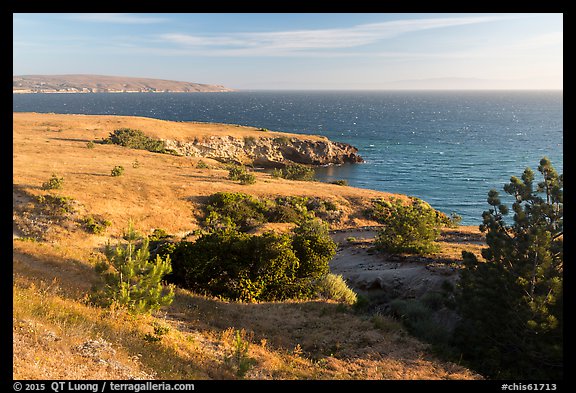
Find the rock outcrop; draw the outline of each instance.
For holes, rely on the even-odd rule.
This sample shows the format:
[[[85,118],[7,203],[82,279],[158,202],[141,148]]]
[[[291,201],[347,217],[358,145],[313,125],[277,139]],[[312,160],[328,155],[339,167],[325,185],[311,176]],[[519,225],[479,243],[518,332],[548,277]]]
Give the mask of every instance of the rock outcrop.
[[[210,158],[227,162],[234,162],[262,167],[281,167],[291,163],[296,163],[312,165],[325,165],[364,162],[358,154],[358,148],[345,143],[333,142],[327,139],[316,140],[303,138],[277,137],[253,137],[237,138],[230,136],[211,136],[201,140],[196,139],[192,142],[186,142],[174,140],[164,140],[166,148],[172,150],[178,154],[188,156]]]

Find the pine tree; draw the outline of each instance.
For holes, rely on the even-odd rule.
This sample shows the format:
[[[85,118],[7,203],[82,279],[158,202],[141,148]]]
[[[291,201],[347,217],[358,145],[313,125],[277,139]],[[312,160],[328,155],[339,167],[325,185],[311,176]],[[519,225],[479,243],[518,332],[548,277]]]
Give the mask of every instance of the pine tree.
[[[535,173],[527,167],[520,178],[513,176],[503,190],[515,198],[512,206],[513,224],[507,225],[503,217],[509,214],[509,209],[502,203],[496,190],[491,190],[488,195],[489,210],[484,212],[480,230],[486,233],[487,248],[482,250],[483,261],[479,261],[474,254],[463,252],[464,267],[459,284],[458,304],[462,320],[455,332],[455,342],[466,359],[481,372],[491,377],[504,378],[561,378],[563,369],[562,359],[563,243],[563,175],[558,175],[548,158],[543,157],[538,168],[544,179],[534,187]]]
[[[173,301],[174,295],[173,287],[164,288],[161,282],[164,276],[172,271],[170,257],[166,256],[163,260],[158,254],[154,260],[150,261],[149,240],[146,236],[138,247],[137,243],[141,238],[130,223],[128,230],[125,236],[127,243],[113,248],[108,244],[105,251],[106,260],[97,264],[96,269],[103,277],[105,284],[104,288],[95,297],[106,305],[115,304],[125,308],[134,313],[149,313],[169,304]]]

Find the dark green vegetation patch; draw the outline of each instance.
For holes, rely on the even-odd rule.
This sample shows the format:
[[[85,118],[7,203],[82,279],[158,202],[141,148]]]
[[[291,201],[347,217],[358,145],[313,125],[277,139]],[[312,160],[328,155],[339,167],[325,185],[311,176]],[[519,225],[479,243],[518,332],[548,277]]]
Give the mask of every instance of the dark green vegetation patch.
[[[114,144],[134,149],[148,150],[152,152],[174,154],[172,150],[166,148],[164,141],[146,136],[141,130],[126,128],[120,128],[111,133],[103,142],[107,144]]]
[[[220,192],[210,196],[206,206],[203,221],[204,226],[210,229],[236,228],[242,231],[247,231],[263,224],[271,222],[278,223],[298,223],[310,218],[317,217],[329,222],[334,222],[339,220],[342,214],[338,207],[333,202],[315,197],[310,198],[296,196],[278,197],[274,199],[258,198],[242,193]]]

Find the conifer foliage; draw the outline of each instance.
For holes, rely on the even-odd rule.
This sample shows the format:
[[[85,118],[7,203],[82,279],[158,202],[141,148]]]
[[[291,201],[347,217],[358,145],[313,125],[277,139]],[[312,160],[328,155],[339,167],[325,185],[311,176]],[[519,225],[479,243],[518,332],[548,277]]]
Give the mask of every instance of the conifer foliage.
[[[561,378],[563,369],[562,359],[563,245],[563,174],[558,175],[548,158],[543,157],[538,168],[544,180],[535,185],[535,173],[527,167],[520,178],[513,176],[503,190],[515,199],[512,205],[513,223],[508,225],[503,218],[509,214],[507,206],[502,203],[497,190],[491,190],[488,195],[489,210],[484,212],[480,230],[486,233],[487,248],[481,251],[485,261],[480,261],[471,253],[463,252],[464,267],[459,285],[458,305],[462,319],[455,333],[455,342],[466,360],[480,372],[492,378],[532,378],[542,379]]]
[[[95,300],[106,306],[114,305],[127,308],[131,312],[136,314],[152,312],[172,303],[174,296],[173,286],[165,287],[162,284],[163,277],[172,271],[170,256],[163,258],[158,255],[150,261],[149,242],[147,237],[141,239],[131,223],[125,236],[128,244],[112,247],[108,244],[105,251],[106,260],[99,262],[96,266],[96,270],[103,278],[105,286],[95,294]]]

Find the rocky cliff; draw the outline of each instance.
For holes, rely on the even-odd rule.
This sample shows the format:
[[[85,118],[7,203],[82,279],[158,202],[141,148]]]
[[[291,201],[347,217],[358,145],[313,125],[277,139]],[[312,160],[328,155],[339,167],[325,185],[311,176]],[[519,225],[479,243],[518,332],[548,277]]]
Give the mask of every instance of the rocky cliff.
[[[346,143],[334,142],[327,139],[317,140],[301,138],[279,137],[249,137],[239,138],[231,136],[210,136],[201,140],[196,139],[192,142],[186,142],[168,139],[164,140],[166,148],[185,156],[212,158],[221,161],[230,161],[262,167],[281,167],[287,164],[296,163],[314,165],[325,165],[364,162],[358,154],[358,149]]]

